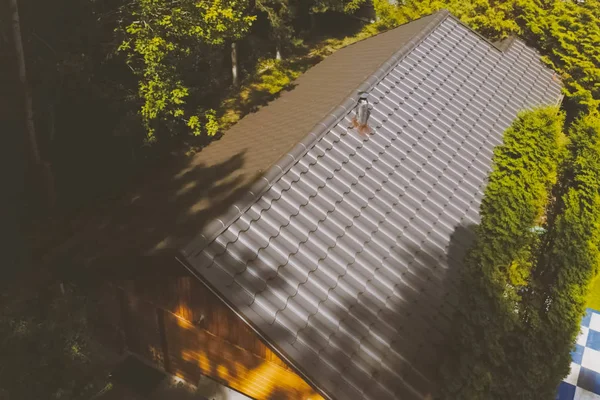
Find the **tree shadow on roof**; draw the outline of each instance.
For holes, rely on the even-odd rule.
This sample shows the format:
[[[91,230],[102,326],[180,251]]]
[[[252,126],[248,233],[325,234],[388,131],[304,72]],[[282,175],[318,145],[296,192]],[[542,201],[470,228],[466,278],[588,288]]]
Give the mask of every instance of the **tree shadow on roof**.
[[[428,395],[434,395],[439,381],[439,368],[446,356],[445,344],[451,333],[452,322],[462,287],[461,273],[464,256],[474,240],[474,226],[460,226],[456,227],[445,250],[432,246],[425,236],[421,246],[411,246],[403,241],[401,250],[397,248],[393,250],[402,259],[411,261],[406,265],[389,264],[401,278],[395,284],[393,291],[388,292],[385,301],[380,300],[381,292],[374,292],[373,279],[383,283],[377,267],[371,276],[364,276],[363,285],[357,296],[348,292],[344,295],[337,294],[334,302],[320,302],[319,307],[327,307],[327,311],[338,319],[336,330],[327,331],[319,320],[320,309],[311,311],[307,320],[297,321],[303,327],[296,331],[287,329],[277,317],[273,323],[263,320],[255,324],[255,328],[266,336],[271,344],[278,348],[277,343],[293,344],[299,339],[308,350],[291,360],[300,373],[316,381],[329,374],[337,375],[332,381],[344,377],[358,384],[363,392],[377,393],[376,382],[380,382],[393,391],[394,396],[405,399],[418,399]],[[303,285],[293,288],[292,283],[276,278],[278,274],[274,273],[264,289],[274,292],[289,293]],[[338,384],[331,394],[340,397],[347,393],[347,384]],[[241,254],[244,263],[250,265],[258,258],[256,254]],[[335,365],[335,372],[318,365],[324,358]],[[365,349],[374,353],[374,358],[369,361]],[[368,370],[367,374],[359,373],[359,366]],[[345,277],[339,275],[337,285]],[[327,296],[332,296],[333,286]]]
[[[222,213],[245,192],[256,178],[244,171],[245,153],[241,152],[211,165],[199,159],[194,162],[188,159],[164,171],[157,171],[146,179],[138,190],[123,197],[117,206],[112,205],[110,210],[100,210],[95,219],[88,221],[87,226],[81,227],[82,235],[86,235],[82,243],[71,251],[66,251],[55,261],[55,265],[65,280],[88,281],[106,281],[117,280],[151,272],[153,268],[160,271],[164,259],[173,259],[173,251],[198,233],[206,222]]]

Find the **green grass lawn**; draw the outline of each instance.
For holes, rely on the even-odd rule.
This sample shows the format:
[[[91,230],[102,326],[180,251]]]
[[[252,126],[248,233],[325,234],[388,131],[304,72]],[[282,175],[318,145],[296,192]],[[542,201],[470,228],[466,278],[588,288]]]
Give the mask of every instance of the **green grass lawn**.
[[[588,307],[600,311],[600,276],[595,279],[595,280],[592,285],[592,286],[588,299]]]

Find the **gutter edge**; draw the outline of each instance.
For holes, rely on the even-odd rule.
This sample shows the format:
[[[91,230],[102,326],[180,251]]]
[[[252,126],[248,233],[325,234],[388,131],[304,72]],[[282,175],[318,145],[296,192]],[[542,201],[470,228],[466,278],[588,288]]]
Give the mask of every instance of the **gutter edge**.
[[[212,285],[185,260],[185,257],[181,258],[179,256],[175,256],[176,261],[178,262],[195,277],[214,295],[222,302],[241,320],[257,335],[259,339],[298,374],[301,378],[327,400],[334,400],[334,398],[316,384],[316,382],[312,379],[289,357],[275,344],[270,340],[267,335],[263,334],[259,328],[251,321],[241,312],[226,298],[221,293],[221,292]]]

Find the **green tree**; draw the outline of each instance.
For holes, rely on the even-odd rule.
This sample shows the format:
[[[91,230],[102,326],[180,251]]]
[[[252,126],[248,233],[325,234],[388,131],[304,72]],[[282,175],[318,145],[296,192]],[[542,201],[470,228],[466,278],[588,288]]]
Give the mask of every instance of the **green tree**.
[[[292,38],[293,34],[292,20],[298,10],[294,1],[286,0],[256,0],[256,7],[267,15],[271,29],[270,37],[275,44],[276,52],[276,59],[280,60],[282,46]]]
[[[88,400],[108,385],[108,363],[104,363],[98,345],[91,339],[87,313],[89,304],[88,299],[75,291],[68,288],[65,294],[39,293],[34,297],[27,293],[21,296],[12,293],[10,299],[3,294],[3,304],[0,308],[0,352],[3,361],[0,365],[0,399],[5,400],[32,399],[51,399]]]
[[[344,13],[351,14],[357,11],[368,0],[313,0],[311,7],[311,12],[316,13],[321,13],[329,11],[340,12]]]
[[[535,255],[541,241],[535,227],[543,224],[552,189],[557,180],[557,162],[565,141],[562,132],[563,118],[556,108],[543,108],[522,114],[504,134],[504,143],[494,150],[493,167],[481,206],[481,222],[477,229],[477,241],[465,260],[463,272],[464,289],[456,321],[456,331],[450,347],[450,355],[443,371],[445,376],[444,397],[450,399],[486,399],[535,398],[535,386],[525,381],[521,370],[516,363],[524,349],[520,345],[519,337],[522,333],[522,320],[525,312],[522,297],[527,290]]]
[[[215,0],[192,1],[186,0],[173,4],[165,0],[137,0],[124,10],[123,15],[130,13],[131,17],[122,29],[124,39],[118,50],[127,53],[127,62],[139,80],[139,95],[143,102],[140,112],[150,142],[154,141],[157,122],[170,123],[174,121],[184,121],[194,134],[200,134],[202,129],[200,116],[186,110],[186,100],[190,89],[183,80],[181,66],[187,58],[202,56],[197,51],[202,44],[221,46],[228,41],[237,41],[247,33],[255,17],[247,14],[248,4],[246,0],[233,1]]]
[[[586,301],[593,279],[600,271],[600,117],[587,114],[574,122],[568,131],[570,140],[568,157],[563,167],[559,198],[555,209],[557,214],[545,237],[531,280],[531,293],[528,297],[526,315],[525,345],[537,350],[523,360],[530,380],[539,384],[539,392],[551,398],[552,390],[569,371],[571,360],[570,352],[578,334],[580,322],[585,310]]]
[[[550,399],[554,397],[556,387],[568,372],[571,360],[570,353],[579,329],[591,283],[600,269],[600,118],[592,113],[580,118],[569,128],[567,142],[561,132],[562,119],[548,108],[522,115],[505,134],[504,144],[495,149],[493,168],[481,207],[481,223],[477,230],[477,241],[465,260],[463,293],[449,356],[443,369],[445,380],[443,398],[494,399]]]
[[[542,52],[544,61],[563,78],[567,98],[573,111],[595,111],[600,107],[600,44],[600,2],[596,0],[574,1],[561,1],[557,0],[542,2],[541,8],[535,3],[521,0],[514,9],[518,12],[516,19],[522,27],[523,34],[527,40]]]
[[[426,0],[422,1],[416,0],[408,0],[401,2],[396,6],[385,5],[385,1],[376,0],[374,3],[378,11],[385,14],[387,20],[402,23],[425,16],[442,9],[447,9],[468,25],[490,39],[497,39],[504,38],[511,34],[520,33],[520,28],[515,18],[514,5],[514,0],[505,1],[475,0],[462,1],[458,0]]]

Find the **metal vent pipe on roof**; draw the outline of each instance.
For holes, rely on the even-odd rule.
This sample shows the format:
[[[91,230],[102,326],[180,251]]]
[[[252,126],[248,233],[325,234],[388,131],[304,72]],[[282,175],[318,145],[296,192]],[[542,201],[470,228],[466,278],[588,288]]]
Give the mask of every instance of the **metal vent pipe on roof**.
[[[359,92],[359,98],[358,103],[355,109],[355,114],[352,120],[352,126],[358,129],[358,132],[362,135],[367,135],[373,132],[368,125],[368,120],[370,113],[368,101],[368,92]]]

